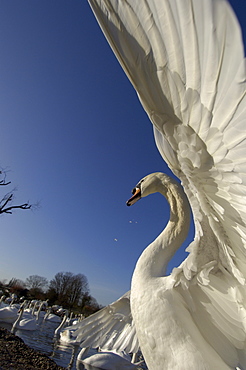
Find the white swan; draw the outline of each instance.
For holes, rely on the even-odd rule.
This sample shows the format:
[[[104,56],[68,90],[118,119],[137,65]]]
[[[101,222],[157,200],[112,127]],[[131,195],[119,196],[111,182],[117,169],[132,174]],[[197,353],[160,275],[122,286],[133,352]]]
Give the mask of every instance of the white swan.
[[[14,323],[13,324],[11,331],[12,333],[17,329],[32,331],[37,330],[38,326],[37,324],[37,320],[32,314],[28,313],[25,314],[25,317],[23,317],[24,310],[24,306],[22,306],[19,311],[19,313],[18,317]]]
[[[18,309],[14,306],[8,306],[0,308],[0,322],[3,321],[3,322],[12,323],[15,321],[18,316]]]
[[[65,310],[64,315],[61,322],[59,326],[55,329],[54,336],[58,336],[65,325],[66,325],[68,317],[68,310]]]
[[[6,297],[5,295],[2,295],[0,299],[0,308],[2,308],[8,306],[8,304],[4,302],[4,301]]]
[[[38,309],[35,313],[35,311],[33,311],[33,315],[37,316],[36,317],[36,320],[38,323],[39,319],[43,319],[45,314],[44,310],[43,312],[42,310],[44,306],[45,308],[47,303],[46,301],[42,301],[38,303],[39,305]]]
[[[29,303],[27,302],[29,301],[24,301],[19,310],[19,314],[14,322],[12,327],[11,332],[14,332],[16,328],[17,329],[21,329],[31,331],[37,330],[38,326],[38,322],[40,317],[40,314],[42,309],[45,304],[45,302],[36,301],[31,302],[31,307],[33,304],[33,308],[31,308]],[[35,310],[37,306],[39,306],[37,311],[35,311]]]
[[[149,370],[204,370],[246,368],[246,315],[245,288],[246,266],[246,168],[245,164],[246,152],[246,87],[245,61],[240,28],[227,0],[125,0],[88,0],[113,50],[137,92],[141,102],[154,126],[156,144],[163,157],[176,176],[180,178],[192,209],[196,230],[195,238],[189,247],[189,256],[169,277],[165,277],[165,269],[168,262],[185,237],[188,227],[189,212],[186,197],[180,187],[172,180],[163,174],[155,174],[147,177],[139,184],[130,205],[140,193],[142,197],[154,191],[160,191],[170,201],[170,220],[167,227],[141,255],[133,275],[130,303],[125,299],[117,301],[101,312],[79,324],[77,334],[83,339],[82,329],[87,333],[86,343],[109,340],[113,348],[129,346],[120,335],[128,328],[119,321],[117,329],[117,311],[120,307],[120,317],[133,317],[133,324],[128,321],[129,332],[136,328],[137,337]],[[95,322],[105,333],[100,332],[93,326]]]
[[[60,316],[59,316],[55,314],[51,313],[47,316],[46,320],[51,322],[60,323],[61,323],[62,320]]]
[[[132,363],[127,359],[126,359],[119,354],[118,353],[110,352],[100,352],[86,358],[82,361],[83,365],[84,365],[85,369],[90,369],[91,367],[106,370],[132,370],[137,369],[138,365]]]
[[[95,354],[85,358],[86,355],[90,348],[82,348],[77,357],[76,364],[76,369],[80,369],[82,364],[82,369],[94,369],[96,368],[106,370],[122,370],[120,369],[132,370],[138,368],[139,370],[139,365],[143,362],[134,363],[134,359],[123,351],[118,351],[112,350],[112,351],[101,349]]]
[[[80,344],[80,340],[77,339],[77,336],[73,336],[74,332],[75,331],[71,329],[71,327],[65,329],[59,333],[60,334],[60,338],[59,338],[61,343],[71,344],[72,345],[78,345]]]
[[[47,310],[46,314],[44,316],[43,321],[55,322],[56,323],[61,323],[62,320],[61,317],[53,313],[51,313],[51,308],[50,306]]]

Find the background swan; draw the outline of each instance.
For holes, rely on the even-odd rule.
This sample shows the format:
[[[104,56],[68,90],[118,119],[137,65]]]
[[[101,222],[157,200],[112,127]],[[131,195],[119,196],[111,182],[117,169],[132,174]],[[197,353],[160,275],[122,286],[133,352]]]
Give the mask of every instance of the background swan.
[[[116,353],[110,352],[101,352],[88,357],[82,361],[86,369],[87,369],[87,365],[90,365],[99,369],[108,370],[131,370],[136,369],[138,365],[136,365],[132,363],[128,360]]]
[[[117,351],[113,350],[111,351],[102,349],[98,349],[99,352],[86,358],[85,357],[90,348],[82,348],[77,357],[76,364],[76,369],[80,369],[82,364],[82,368],[89,369],[92,367],[94,368],[98,368],[106,370],[136,369],[136,368],[140,369],[139,365],[142,365],[142,361],[135,363],[135,357],[131,356],[123,351]]]
[[[182,182],[184,191],[172,180],[163,174],[154,174],[145,178],[136,186],[134,195],[128,204],[132,204],[140,196],[145,196],[155,191],[161,192],[170,202],[170,219],[167,227],[141,255],[133,275],[131,296],[115,302],[106,309],[80,324],[87,334],[87,343],[108,341],[111,347],[123,349],[128,346],[128,338],[122,334],[129,330],[132,344],[135,330],[149,370],[176,369],[221,369],[246,368],[245,291],[246,262],[245,243],[246,234],[245,177],[246,138],[245,127],[246,112],[245,81],[245,62],[239,26],[227,0],[145,0],[141,2],[110,0],[88,0],[103,31],[118,59],[137,92],[140,100],[154,126],[156,144],[162,156],[174,173]],[[166,278],[165,269],[168,262],[185,237],[188,227],[187,219],[189,214],[187,196],[192,210],[196,229],[195,237],[188,249],[190,253],[186,260]],[[120,317],[133,318],[133,322],[116,324],[118,311]],[[81,339],[85,338],[78,325],[77,333]],[[97,331],[95,322],[105,333]]]
[[[8,306],[8,304],[4,302],[4,301],[6,297],[5,295],[2,295],[0,299],[0,308],[2,308]]]
[[[38,326],[37,323],[37,319],[32,315],[28,313],[23,317],[24,310],[24,306],[20,308],[18,317],[17,318],[12,327],[11,332],[13,332],[17,329],[32,331],[37,330]]]
[[[11,323],[12,323],[17,319],[18,315],[18,308],[17,308],[14,306],[7,306],[0,308],[0,321]]]
[[[68,310],[65,310],[64,315],[60,324],[55,330],[54,335],[56,336],[61,333],[62,328],[66,325],[68,317]]]
[[[48,308],[46,314],[44,316],[43,321],[48,321],[57,323],[61,323],[62,320],[61,317],[55,314],[51,313],[51,308]]]

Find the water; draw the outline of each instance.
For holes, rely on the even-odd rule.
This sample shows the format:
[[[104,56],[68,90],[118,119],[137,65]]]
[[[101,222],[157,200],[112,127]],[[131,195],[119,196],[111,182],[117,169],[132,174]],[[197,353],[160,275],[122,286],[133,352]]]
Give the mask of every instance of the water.
[[[74,345],[68,344],[61,342],[56,338],[54,336],[54,332],[59,324],[53,322],[45,321],[39,324],[37,330],[31,331],[25,330],[21,330],[17,329],[14,334],[20,337],[28,346],[45,354],[50,358],[56,362],[56,364],[70,370],[76,370],[76,359],[78,354],[81,349],[78,345]],[[0,325],[10,331],[13,325],[1,321]],[[96,353],[96,349],[90,349],[87,355],[89,356]],[[80,366],[80,370],[84,367]]]
[[[59,324],[52,322],[48,321],[44,321],[39,323],[37,330],[31,331],[25,330],[21,330],[17,329],[14,334],[20,337],[28,346],[45,354],[50,358],[55,361],[57,365],[61,366],[69,370],[80,370],[85,369],[81,362],[79,364],[76,368],[76,362],[77,356],[81,349],[78,345],[73,345],[62,342],[58,339],[54,337],[54,333]],[[10,331],[12,327],[12,324],[1,322],[0,325]],[[90,349],[86,356],[90,356],[98,352],[96,349]],[[86,365],[86,369],[94,370],[98,370],[98,368],[91,366]],[[144,365],[143,367],[139,367],[140,370],[143,368],[146,369]]]

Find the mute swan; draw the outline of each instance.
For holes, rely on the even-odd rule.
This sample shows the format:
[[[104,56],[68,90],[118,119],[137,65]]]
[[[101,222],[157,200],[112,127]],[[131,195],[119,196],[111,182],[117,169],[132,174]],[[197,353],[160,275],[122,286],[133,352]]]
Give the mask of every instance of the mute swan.
[[[51,313],[47,316],[46,320],[51,322],[60,323],[61,323],[62,320],[60,316],[59,316],[55,314]]]
[[[39,302],[39,306],[37,312],[33,312],[34,315],[36,315],[36,321],[38,322],[40,318],[42,319],[44,317],[45,313],[46,312],[42,311],[42,309],[45,305],[46,307],[46,303],[44,300],[43,302]]]
[[[0,299],[0,308],[5,308],[3,307],[10,306],[8,304],[4,302],[4,301],[6,297],[5,295],[2,295]]]
[[[68,310],[66,310],[63,317],[61,322],[59,326],[55,329],[54,336],[57,336],[59,333],[60,335],[60,333],[62,329],[65,325],[67,321],[68,317]]]
[[[24,310],[24,306],[22,306],[19,311],[19,315],[15,322],[14,322],[12,327],[11,332],[13,332],[17,329],[32,331],[37,330],[38,327],[36,318],[29,314],[28,313],[26,317],[23,317]]]
[[[86,358],[82,361],[85,367],[85,369],[90,369],[91,367],[100,369],[105,370],[131,370],[136,369],[138,365],[132,363],[128,360],[116,353],[110,352],[101,352]]]
[[[75,338],[73,335],[74,331],[70,328],[66,328],[62,331],[60,333],[60,342],[73,345],[79,345],[80,343],[80,342],[75,335]]]
[[[18,316],[18,309],[14,306],[8,306],[0,308],[0,322],[2,321],[4,322],[13,323],[16,319]]]
[[[140,257],[133,275],[130,298],[117,301],[87,321],[79,324],[77,333],[83,340],[83,329],[87,334],[86,344],[109,340],[113,348],[128,346],[127,337],[118,339],[128,326],[122,322],[117,324],[118,307],[121,318],[127,316],[129,332],[135,332],[149,370],[204,370],[246,368],[245,280],[246,274],[246,178],[245,174],[246,142],[245,122],[246,118],[246,86],[245,61],[240,28],[228,1],[224,0],[88,0],[107,39],[123,68],[137,92],[139,98],[153,125],[156,144],[163,158],[176,176],[180,178],[184,190],[173,180],[159,173],[148,176],[136,187],[133,197],[127,204],[158,190],[170,201],[170,220],[165,230],[144,251]],[[189,210],[186,195],[192,210],[196,229],[194,241],[188,247],[189,255],[178,268],[174,269],[170,276],[165,276],[166,265],[184,239],[188,229]],[[96,321],[104,332],[100,332],[93,326]]]
[[[43,319],[43,321],[47,321],[46,320],[51,322],[60,323],[61,323],[62,320],[61,317],[55,314],[51,313],[51,308],[48,308],[46,313]]]
[[[130,356],[123,351],[118,351],[112,350],[112,351],[101,349],[100,348],[99,352],[86,358],[85,357],[90,348],[82,348],[77,357],[76,364],[76,369],[80,369],[82,364],[84,365],[83,368],[88,369],[94,369],[96,368],[106,370],[136,369],[137,367],[139,370],[139,365],[143,362],[134,363]]]
[[[14,322],[12,327],[11,332],[14,332],[16,328],[17,329],[21,329],[31,331],[37,330],[38,326],[38,323],[40,315],[41,310],[43,306],[43,302],[36,301],[31,302],[31,307],[33,304],[33,308],[29,307],[29,308],[26,307],[30,305],[29,304],[28,301],[24,301],[21,306],[19,310],[19,315],[16,315],[15,320],[14,320],[10,322]],[[36,312],[35,310],[38,305],[40,306]]]

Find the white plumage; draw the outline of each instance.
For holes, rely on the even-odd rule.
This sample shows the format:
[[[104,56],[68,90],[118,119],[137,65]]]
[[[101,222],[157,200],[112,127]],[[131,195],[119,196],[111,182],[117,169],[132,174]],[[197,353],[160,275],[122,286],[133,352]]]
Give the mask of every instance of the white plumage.
[[[25,312],[24,311],[24,304],[20,309],[18,317],[15,322],[14,322],[12,327],[11,332],[13,332],[17,329],[32,331],[37,330],[38,327],[37,320],[32,314]]]
[[[184,191],[171,179],[160,173],[147,176],[137,187],[143,197],[155,191],[161,192],[170,203],[170,220],[167,227],[143,253],[140,257],[133,275],[131,297],[125,296],[100,312],[78,324],[77,335],[86,342],[86,346],[101,346],[136,352],[139,343],[149,370],[204,370],[246,368],[246,304],[245,297],[246,255],[245,245],[246,233],[246,164],[246,132],[245,61],[239,24],[227,0],[88,0],[109,43],[134,87],[145,110],[154,126],[156,144],[162,156],[176,176],[180,178]],[[168,277],[164,277],[167,263],[186,236],[189,214],[186,195],[192,210],[196,229],[194,241],[190,245],[188,258]]]
[[[119,352],[119,354],[116,350],[116,352],[106,351],[107,352],[102,351],[86,358],[86,359],[82,360],[83,366],[84,364],[85,369],[91,369],[92,367],[97,369],[108,370],[135,370],[139,369],[138,365],[131,362],[131,358],[123,353]]]

